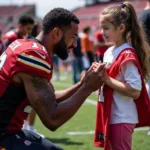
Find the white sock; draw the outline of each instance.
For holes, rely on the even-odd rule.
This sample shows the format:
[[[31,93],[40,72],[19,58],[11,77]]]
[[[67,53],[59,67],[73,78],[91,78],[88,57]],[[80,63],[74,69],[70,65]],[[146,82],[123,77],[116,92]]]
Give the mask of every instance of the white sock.
[[[29,130],[28,129],[29,126],[28,121],[24,120],[24,122],[23,129]]]
[[[31,131],[35,131],[35,129],[33,125],[29,125],[29,130]]]

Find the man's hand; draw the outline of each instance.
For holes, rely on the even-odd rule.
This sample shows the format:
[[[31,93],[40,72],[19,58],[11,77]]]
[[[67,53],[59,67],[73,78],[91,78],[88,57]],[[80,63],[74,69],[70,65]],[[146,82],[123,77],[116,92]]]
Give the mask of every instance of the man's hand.
[[[95,63],[97,62],[93,63],[89,70],[88,70],[82,80],[83,85],[88,88],[93,90],[94,91],[100,88],[100,87],[103,83],[102,81],[102,77],[105,71],[105,64],[99,63]]]

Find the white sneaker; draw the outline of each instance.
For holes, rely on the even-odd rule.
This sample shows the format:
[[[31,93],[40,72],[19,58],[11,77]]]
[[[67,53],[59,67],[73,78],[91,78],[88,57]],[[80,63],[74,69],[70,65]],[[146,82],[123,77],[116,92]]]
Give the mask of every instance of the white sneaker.
[[[147,133],[147,135],[150,135],[150,129]]]

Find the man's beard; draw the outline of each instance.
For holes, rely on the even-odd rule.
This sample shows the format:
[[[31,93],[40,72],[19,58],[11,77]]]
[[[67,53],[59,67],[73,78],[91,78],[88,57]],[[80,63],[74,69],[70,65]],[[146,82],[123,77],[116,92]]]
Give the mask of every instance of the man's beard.
[[[54,46],[54,52],[60,59],[65,60],[68,58],[67,45],[66,46],[64,35],[59,42]]]

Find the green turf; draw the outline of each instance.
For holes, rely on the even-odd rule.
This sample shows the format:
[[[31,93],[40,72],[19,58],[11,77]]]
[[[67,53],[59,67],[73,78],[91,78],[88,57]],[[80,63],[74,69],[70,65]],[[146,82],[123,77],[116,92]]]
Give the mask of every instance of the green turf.
[[[56,144],[60,145],[62,147],[66,150],[98,150],[98,148],[94,147],[93,144],[93,136],[95,135],[67,135],[67,132],[72,132],[83,131],[87,132],[88,131],[92,131],[94,130],[95,122],[95,118],[96,106],[94,105],[88,104],[84,104],[70,121],[65,124],[56,131],[54,132],[52,132],[45,128],[37,116],[35,127],[36,126],[37,131],[45,135],[47,139],[51,141]],[[134,133],[133,138],[133,150],[150,150],[150,136],[147,136],[147,131],[138,131]],[[56,81],[52,83],[54,84],[56,89],[61,90],[59,89],[64,89],[70,85],[71,83],[71,77],[70,75],[67,79],[67,81]],[[96,94],[94,93],[88,98],[96,100],[97,98]]]

